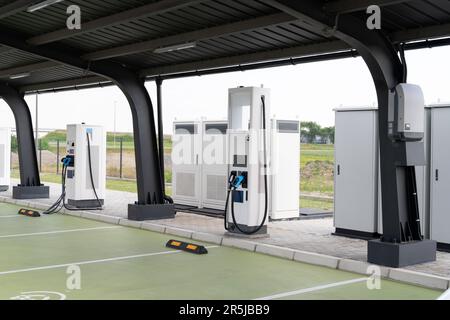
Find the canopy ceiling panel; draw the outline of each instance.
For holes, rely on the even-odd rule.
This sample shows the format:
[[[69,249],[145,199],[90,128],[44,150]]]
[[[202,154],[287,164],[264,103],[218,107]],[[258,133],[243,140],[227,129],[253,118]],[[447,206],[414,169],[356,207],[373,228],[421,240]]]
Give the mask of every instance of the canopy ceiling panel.
[[[6,34],[16,34],[29,46],[39,48],[61,48],[92,64],[102,59],[118,62],[147,77],[217,68],[318,55],[329,53],[347,51],[351,49],[325,32],[319,33],[311,31],[307,23],[269,5],[270,1],[256,0],[108,0],[101,1],[83,0],[62,1],[29,13],[29,7],[42,2],[38,0],[26,0],[8,1],[0,0],[0,81],[8,82],[24,91],[42,90],[57,88],[59,83],[65,86],[78,83],[86,84],[90,80],[104,82],[108,80],[85,71],[50,60],[44,55],[35,55],[9,47]],[[382,29],[394,43],[411,42],[450,37],[450,0],[331,0],[323,2],[323,10],[331,16],[346,14],[367,20],[366,7],[369,2],[379,4],[382,8]],[[68,5],[77,5],[81,8],[82,30],[68,30],[66,26]]]

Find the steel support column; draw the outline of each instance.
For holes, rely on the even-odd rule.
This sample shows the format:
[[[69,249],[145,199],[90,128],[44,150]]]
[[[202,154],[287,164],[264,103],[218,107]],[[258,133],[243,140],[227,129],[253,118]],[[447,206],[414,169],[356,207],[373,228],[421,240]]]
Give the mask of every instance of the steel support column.
[[[136,163],[136,168],[138,191],[138,201],[134,204],[130,204],[128,208],[128,219],[138,221],[173,218],[175,215],[174,205],[168,202],[164,194],[163,177],[159,156],[156,129],[152,103],[143,79],[132,73],[117,68],[117,74],[112,75],[111,79],[116,83],[128,99],[132,112],[134,132]]]
[[[41,184],[38,166],[36,148],[33,131],[31,114],[23,95],[19,93],[16,89],[4,83],[0,83],[0,95],[10,107],[14,116],[16,125],[18,149],[18,154],[20,170],[20,184],[13,187],[13,198],[18,199],[26,199],[49,198],[49,187]]]
[[[163,82],[162,78],[157,78],[155,82],[156,83],[157,99],[158,126],[158,137],[159,157],[160,165],[162,176],[162,184],[163,192],[165,195],[165,170],[164,135],[163,123],[162,96],[162,86]]]
[[[358,51],[366,63],[372,75],[378,96],[380,149],[383,223],[383,238],[379,241],[369,242],[368,251],[368,260],[373,263],[397,267],[436,260],[436,244],[431,241],[422,240],[420,234],[417,230],[419,216],[417,203],[416,182],[413,178],[416,165],[425,165],[424,145],[420,142],[404,142],[391,140],[388,134],[388,118],[390,106],[394,102],[393,97],[395,87],[406,79],[405,71],[396,49],[381,31],[368,29],[365,21],[350,15],[330,15],[322,11],[325,1],[309,0],[296,1],[292,0],[261,0],[300,19],[306,19],[309,26],[317,32],[330,35],[342,40]]]

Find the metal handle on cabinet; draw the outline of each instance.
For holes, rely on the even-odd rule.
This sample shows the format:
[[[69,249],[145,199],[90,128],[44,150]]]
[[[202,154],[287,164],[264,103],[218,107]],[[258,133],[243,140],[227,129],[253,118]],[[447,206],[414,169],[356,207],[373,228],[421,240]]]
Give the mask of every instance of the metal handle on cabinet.
[[[337,167],[337,175],[340,175],[341,171],[341,167],[339,164]]]
[[[439,181],[439,169],[436,169],[435,176],[435,180],[438,181]]]

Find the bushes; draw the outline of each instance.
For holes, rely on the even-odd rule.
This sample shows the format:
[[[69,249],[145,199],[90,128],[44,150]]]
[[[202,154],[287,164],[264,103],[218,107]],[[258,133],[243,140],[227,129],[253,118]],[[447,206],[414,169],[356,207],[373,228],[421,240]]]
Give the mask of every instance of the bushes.
[[[16,153],[17,153],[18,149],[18,144],[17,137],[15,136],[11,136],[11,152]]]

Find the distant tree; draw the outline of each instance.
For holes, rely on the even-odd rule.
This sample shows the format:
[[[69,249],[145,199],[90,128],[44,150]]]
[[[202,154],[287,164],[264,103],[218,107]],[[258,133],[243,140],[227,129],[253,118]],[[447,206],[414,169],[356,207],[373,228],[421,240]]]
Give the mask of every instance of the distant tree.
[[[335,136],[335,128],[334,126],[332,127],[328,127],[322,128],[321,132],[321,136],[326,139],[330,141],[333,145],[334,144]]]
[[[315,141],[316,137],[321,135],[321,126],[315,122],[308,121],[310,122],[301,122],[301,134],[309,143],[313,143]]]
[[[18,146],[17,137],[15,136],[11,136],[11,152],[16,153],[18,150]]]

